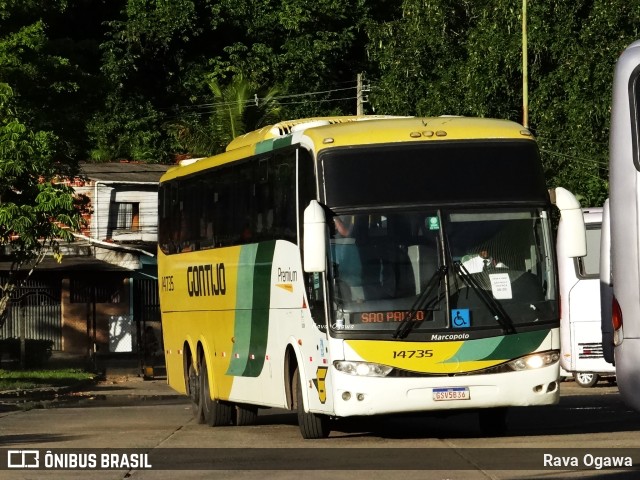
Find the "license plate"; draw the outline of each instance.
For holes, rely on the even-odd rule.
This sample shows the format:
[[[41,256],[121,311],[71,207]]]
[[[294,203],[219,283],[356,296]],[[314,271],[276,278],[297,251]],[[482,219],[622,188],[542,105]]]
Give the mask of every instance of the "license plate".
[[[469,400],[470,398],[470,392],[468,387],[451,387],[447,388],[433,388],[433,400],[436,401]]]

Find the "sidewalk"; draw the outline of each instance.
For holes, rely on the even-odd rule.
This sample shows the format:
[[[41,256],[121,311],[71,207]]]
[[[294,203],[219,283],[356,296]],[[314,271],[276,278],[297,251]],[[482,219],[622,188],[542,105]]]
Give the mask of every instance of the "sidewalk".
[[[92,385],[88,385],[73,392],[68,394],[70,396],[83,398],[128,400],[132,401],[180,399],[188,400],[186,396],[179,393],[170,388],[167,383],[166,377],[156,377],[153,379],[146,379],[141,376],[129,375],[109,375],[104,379]]]
[[[4,411],[27,410],[35,408],[54,408],[63,406],[84,405],[92,404],[96,405],[105,404],[123,406],[141,404],[145,402],[178,401],[188,402],[188,398],[169,387],[165,376],[158,376],[151,378],[144,378],[141,374],[124,370],[117,370],[95,380],[84,381],[62,387],[49,387],[26,390],[0,391],[0,413]]]

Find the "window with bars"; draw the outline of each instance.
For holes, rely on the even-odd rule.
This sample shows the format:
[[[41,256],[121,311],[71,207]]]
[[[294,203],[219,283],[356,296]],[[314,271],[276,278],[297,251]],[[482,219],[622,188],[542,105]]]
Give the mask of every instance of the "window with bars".
[[[139,227],[139,203],[125,202],[116,202],[112,211],[111,224],[116,231],[138,231]]]

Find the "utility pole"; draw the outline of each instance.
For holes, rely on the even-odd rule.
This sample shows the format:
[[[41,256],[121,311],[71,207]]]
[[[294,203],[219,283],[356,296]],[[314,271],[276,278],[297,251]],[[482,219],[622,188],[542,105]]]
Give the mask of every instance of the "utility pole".
[[[528,56],[527,49],[528,51],[527,42],[527,0],[523,0],[522,3],[522,65],[523,77],[522,81],[523,89],[523,125],[526,129],[529,127],[528,112]]]
[[[368,103],[368,97],[363,94],[370,91],[368,86],[363,86],[363,80],[364,74],[361,73],[357,75],[357,93],[356,97],[357,103],[357,115],[364,115],[364,103]]]

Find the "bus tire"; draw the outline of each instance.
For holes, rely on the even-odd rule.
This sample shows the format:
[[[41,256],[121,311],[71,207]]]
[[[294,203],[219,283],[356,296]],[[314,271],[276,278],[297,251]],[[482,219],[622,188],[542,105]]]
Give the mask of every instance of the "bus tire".
[[[187,392],[191,401],[192,412],[195,419],[198,424],[204,424],[204,419],[200,392],[199,377],[194,366],[190,363],[187,374]]]
[[[590,388],[594,386],[598,382],[599,378],[598,374],[590,372],[575,372],[574,375],[575,382],[580,386],[584,388]]]
[[[303,388],[298,368],[296,367],[294,374],[293,384],[296,390],[295,396],[296,400],[297,415],[300,431],[304,439],[317,439],[328,438],[330,431],[329,418],[325,415],[316,414],[311,412],[305,412],[302,391]]]
[[[240,426],[247,426],[255,424],[258,414],[258,410],[256,406],[239,404],[235,406],[235,416],[234,421],[235,425]]]
[[[494,407],[480,410],[478,413],[479,425],[481,433],[485,436],[490,437],[495,437],[504,436],[507,432],[508,428],[507,421],[507,417],[508,411],[507,407]]]
[[[200,373],[200,402],[202,406],[202,413],[204,420],[204,422],[210,426],[223,426],[231,424],[231,406],[218,400],[211,398],[210,393],[207,367],[206,360],[203,359],[201,364]]]

